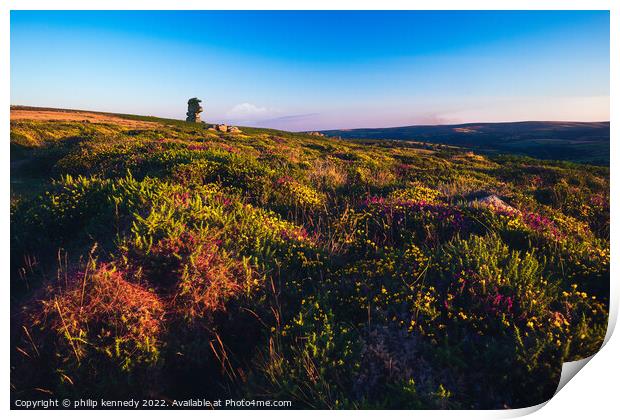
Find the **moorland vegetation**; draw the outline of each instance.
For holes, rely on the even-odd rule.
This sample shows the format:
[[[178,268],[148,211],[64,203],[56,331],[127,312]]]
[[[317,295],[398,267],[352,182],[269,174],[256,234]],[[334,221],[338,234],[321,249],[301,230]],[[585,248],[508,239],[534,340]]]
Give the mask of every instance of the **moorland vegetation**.
[[[238,134],[213,132],[198,124],[129,116],[159,123],[151,129],[129,129],[121,125],[63,121],[11,121],[11,397],[207,398],[291,399],[294,408],[513,408],[534,405],[553,396],[563,362],[591,356],[601,346],[607,327],[609,291],[609,168],[502,155],[484,156],[460,148],[398,141],[354,141],[246,127]],[[495,194],[510,206],[501,208],[479,202],[478,197]]]

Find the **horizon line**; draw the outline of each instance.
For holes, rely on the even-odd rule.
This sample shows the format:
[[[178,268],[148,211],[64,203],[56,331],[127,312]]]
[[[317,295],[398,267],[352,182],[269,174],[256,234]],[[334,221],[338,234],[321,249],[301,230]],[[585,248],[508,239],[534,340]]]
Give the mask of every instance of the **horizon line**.
[[[496,121],[492,122],[478,121],[465,122],[461,123],[443,124],[414,124],[394,126],[376,127],[335,128],[325,129],[313,129],[297,131],[292,131],[269,127],[261,127],[245,126],[239,125],[240,127],[257,128],[263,128],[296,133],[339,131],[370,130],[383,129],[389,129],[413,127],[442,127],[459,126],[481,124],[490,124],[545,123],[597,123],[601,124],[605,123],[610,124],[610,120],[597,120],[593,121],[575,120],[514,120],[512,121]],[[20,107],[34,109],[42,109],[73,112],[86,112],[117,115],[131,115],[143,117],[149,117],[167,119],[179,121],[184,121],[186,120],[166,117],[161,117],[153,115],[129,114],[120,112],[102,111],[81,109],[63,108],[57,108],[49,106],[38,106],[15,104],[10,104],[10,109]]]

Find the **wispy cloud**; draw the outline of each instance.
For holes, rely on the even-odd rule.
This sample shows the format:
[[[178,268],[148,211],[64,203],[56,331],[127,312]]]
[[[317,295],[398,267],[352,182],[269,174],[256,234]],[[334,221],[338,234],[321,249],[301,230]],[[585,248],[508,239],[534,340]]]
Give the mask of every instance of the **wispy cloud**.
[[[227,123],[260,127],[287,129],[294,129],[312,122],[321,114],[313,113],[282,115],[282,112],[276,109],[262,106],[258,106],[251,103],[245,102],[236,105],[226,112],[225,119]]]
[[[257,121],[257,123],[262,124],[270,124],[287,123],[291,123],[305,121],[312,119],[321,114],[317,113],[305,113],[307,114],[302,114],[288,115]]]
[[[263,118],[273,113],[275,111],[266,107],[258,106],[251,103],[245,102],[236,105],[227,112],[226,116],[233,119],[252,120],[258,118]]]

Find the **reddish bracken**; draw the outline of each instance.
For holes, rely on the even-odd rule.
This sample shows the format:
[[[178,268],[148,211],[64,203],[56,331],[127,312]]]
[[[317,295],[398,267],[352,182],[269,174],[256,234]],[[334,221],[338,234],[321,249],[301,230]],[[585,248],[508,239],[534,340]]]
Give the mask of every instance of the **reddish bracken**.
[[[31,305],[26,316],[31,329],[35,329],[44,334],[56,334],[52,340],[57,341],[66,352],[65,357],[76,358],[78,363],[91,350],[116,355],[125,366],[136,361],[148,361],[155,357],[164,318],[164,305],[157,295],[141,286],[128,282],[122,273],[105,264],[97,267],[91,262],[87,270],[70,275],[56,286],[47,289],[44,297],[36,304]]]
[[[165,267],[165,273],[152,273],[149,280],[156,285],[160,282],[162,274],[166,275],[167,291],[171,305],[175,312],[188,319],[205,316],[219,310],[224,310],[226,303],[232,298],[239,295],[251,284],[252,272],[240,262],[225,255],[220,248],[220,240],[212,236],[208,237],[190,232],[175,238],[165,238],[151,248],[151,254],[158,267]]]

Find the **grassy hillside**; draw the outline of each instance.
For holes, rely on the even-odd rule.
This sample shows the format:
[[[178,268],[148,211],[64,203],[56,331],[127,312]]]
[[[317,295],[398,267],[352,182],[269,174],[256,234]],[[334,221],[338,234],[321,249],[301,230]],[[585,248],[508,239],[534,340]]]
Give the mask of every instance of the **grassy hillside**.
[[[515,123],[477,123],[454,125],[435,125],[343,130],[332,130],[324,131],[325,135],[347,138],[415,140],[424,142],[449,144],[472,148],[489,153],[501,153],[518,154],[542,159],[565,160],[602,165],[608,165],[610,153],[610,129],[609,122],[517,122]]]
[[[351,142],[271,130],[245,128],[243,133],[233,135],[207,131],[202,125],[144,117],[160,126],[139,130],[116,125],[63,121],[11,121],[11,295],[12,305],[11,398],[85,397],[108,398],[231,398],[292,400],[293,408],[495,408],[529,406],[549,398],[557,386],[562,362],[591,356],[600,347],[606,330],[609,280],[609,168],[515,157],[484,157],[461,149],[395,141]],[[473,200],[494,193],[512,207],[493,207]]]

